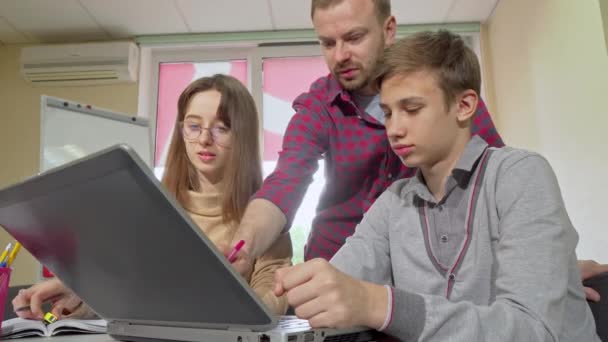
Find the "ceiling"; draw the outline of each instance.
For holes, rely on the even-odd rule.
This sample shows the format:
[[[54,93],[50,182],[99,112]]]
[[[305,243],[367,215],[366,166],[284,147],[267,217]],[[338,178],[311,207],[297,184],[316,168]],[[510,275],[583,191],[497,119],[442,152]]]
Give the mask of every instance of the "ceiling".
[[[311,0],[0,0],[0,44],[77,42],[86,41],[123,39],[141,35],[272,30],[303,29],[312,28],[309,16]],[[483,22],[490,16],[498,0],[392,0],[392,8],[399,24],[443,23],[462,22]]]

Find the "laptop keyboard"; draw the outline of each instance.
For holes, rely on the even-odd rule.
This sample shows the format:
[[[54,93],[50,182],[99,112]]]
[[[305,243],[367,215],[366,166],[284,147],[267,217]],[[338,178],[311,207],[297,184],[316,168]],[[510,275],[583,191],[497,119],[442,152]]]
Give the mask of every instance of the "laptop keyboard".
[[[278,324],[278,328],[285,329],[291,329],[295,328],[304,329],[310,329],[310,326],[308,321],[303,319],[299,319],[295,316],[281,316],[279,319]]]

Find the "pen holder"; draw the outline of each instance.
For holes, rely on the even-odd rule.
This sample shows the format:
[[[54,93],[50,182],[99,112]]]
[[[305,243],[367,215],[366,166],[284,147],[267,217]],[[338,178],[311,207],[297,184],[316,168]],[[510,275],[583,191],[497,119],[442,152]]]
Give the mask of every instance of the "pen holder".
[[[6,302],[9,298],[7,298],[11,272],[12,271],[10,267],[1,267],[0,270],[0,329],[1,331],[4,313]]]

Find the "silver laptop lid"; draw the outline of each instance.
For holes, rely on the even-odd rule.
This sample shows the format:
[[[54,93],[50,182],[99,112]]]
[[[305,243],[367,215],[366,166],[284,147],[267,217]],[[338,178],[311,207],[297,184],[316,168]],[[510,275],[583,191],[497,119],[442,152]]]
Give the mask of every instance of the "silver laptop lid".
[[[179,204],[160,184],[145,164],[132,149],[125,145],[118,145],[52,170],[0,191],[0,224],[31,253],[105,319],[145,324],[215,328],[265,330],[276,326],[276,320],[243,279],[232,268],[224,257],[193,222]]]

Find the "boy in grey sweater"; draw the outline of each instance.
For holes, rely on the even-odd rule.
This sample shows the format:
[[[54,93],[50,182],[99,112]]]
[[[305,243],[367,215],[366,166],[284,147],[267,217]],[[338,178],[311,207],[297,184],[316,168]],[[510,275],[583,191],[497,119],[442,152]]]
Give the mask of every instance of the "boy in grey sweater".
[[[397,181],[373,204],[352,236],[329,263],[319,259],[277,271],[275,294],[286,296],[300,318],[308,319],[313,327],[336,327],[367,326],[408,341],[598,341],[592,316],[585,299],[575,254],[578,237],[567,215],[555,175],[546,160],[538,154],[512,148],[490,149],[482,139],[470,136],[470,127],[479,99],[481,78],[477,58],[460,37],[445,31],[414,34],[396,43],[386,52],[377,76],[387,132],[392,149],[408,167],[419,167],[416,177]]]

